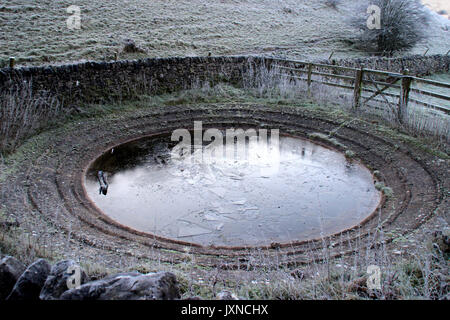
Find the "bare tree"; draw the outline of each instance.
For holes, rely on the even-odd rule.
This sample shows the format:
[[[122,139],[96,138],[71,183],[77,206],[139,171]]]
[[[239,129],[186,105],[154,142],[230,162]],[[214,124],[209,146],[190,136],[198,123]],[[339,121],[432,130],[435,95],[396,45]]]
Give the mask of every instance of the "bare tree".
[[[352,18],[350,23],[360,31],[354,43],[361,49],[380,55],[390,55],[397,51],[401,51],[410,49],[421,40],[426,37],[424,30],[429,21],[429,17],[419,0],[373,0],[364,5],[360,14],[356,18]],[[367,13],[370,4],[379,7],[380,19],[380,26],[371,28],[368,27],[368,19],[374,18],[370,11]]]

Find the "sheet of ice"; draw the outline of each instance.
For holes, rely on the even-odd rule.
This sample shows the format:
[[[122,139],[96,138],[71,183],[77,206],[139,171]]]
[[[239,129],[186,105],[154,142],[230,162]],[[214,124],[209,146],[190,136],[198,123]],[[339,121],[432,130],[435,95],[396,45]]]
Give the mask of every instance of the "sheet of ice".
[[[159,157],[165,161],[156,161],[154,151],[168,153],[163,143],[152,149],[152,141],[144,139],[134,145],[118,146],[113,153],[95,163],[85,182],[87,192],[101,210],[115,220],[134,229],[175,239],[180,238],[205,245],[266,245],[272,242],[288,242],[292,240],[303,240],[337,232],[355,225],[374,211],[382,197],[374,187],[373,178],[369,170],[357,163],[349,163],[342,154],[300,139],[281,136],[278,157],[260,150],[258,146],[248,145],[247,156],[256,162],[247,162],[245,158],[227,159],[227,155],[218,151],[212,161],[204,163],[187,158],[182,161]],[[102,170],[109,173],[109,187],[107,196],[98,195],[98,183],[95,177],[95,170]],[[121,164],[119,160],[128,158],[128,162]],[[148,156],[141,151],[148,147]],[[116,164],[110,168],[106,166],[110,163]]]

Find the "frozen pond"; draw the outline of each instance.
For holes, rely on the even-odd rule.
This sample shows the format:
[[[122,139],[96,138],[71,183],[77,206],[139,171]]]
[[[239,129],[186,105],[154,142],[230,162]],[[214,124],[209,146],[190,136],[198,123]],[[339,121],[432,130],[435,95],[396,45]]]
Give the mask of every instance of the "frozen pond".
[[[170,135],[142,139],[122,145],[111,150],[95,161],[89,171],[85,181],[86,192],[100,210],[114,220],[133,229],[168,238],[205,245],[228,246],[256,246],[302,240],[333,234],[358,224],[372,213],[379,204],[382,195],[375,189],[371,172],[356,162],[351,163],[339,152],[322,147],[306,140],[280,135],[279,144],[270,144],[270,148],[256,141],[245,141],[245,153],[227,152],[222,143],[206,144],[192,155],[175,159],[170,152],[177,143],[171,142]],[[99,194],[99,182],[96,177],[99,169],[107,173],[109,186],[107,195]],[[207,152],[209,156],[204,161],[198,161]]]

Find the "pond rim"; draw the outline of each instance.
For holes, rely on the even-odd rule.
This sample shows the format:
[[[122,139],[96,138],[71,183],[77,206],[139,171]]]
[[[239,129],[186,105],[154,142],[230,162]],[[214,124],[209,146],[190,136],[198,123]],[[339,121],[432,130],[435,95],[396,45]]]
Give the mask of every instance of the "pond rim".
[[[172,129],[158,131],[154,133],[144,134],[137,137],[123,139],[115,141],[99,152],[85,165],[80,177],[80,181],[84,199],[91,208],[97,214],[99,218],[108,223],[136,235],[143,236],[150,239],[171,243],[188,247],[234,251],[271,249],[284,248],[303,245],[310,242],[321,241],[343,233],[361,228],[366,223],[374,218],[379,210],[383,207],[387,199],[384,193],[380,191],[380,200],[376,208],[365,218],[355,225],[332,234],[327,234],[322,237],[278,243],[274,242],[269,245],[244,246],[204,245],[193,242],[178,240],[172,238],[160,236],[152,233],[140,231],[114,220],[101,209],[95,203],[88,194],[85,184],[85,180],[94,163],[102,156],[119,146],[137,141],[143,139],[169,135],[174,131]],[[284,136],[292,138],[304,140],[341,154],[345,153],[334,146],[333,147],[321,140],[313,139],[306,136],[280,132],[280,136]],[[352,157],[351,161],[355,162],[368,170],[372,177],[372,181],[384,182],[383,180],[375,177],[372,169],[369,169],[361,159],[353,159]],[[211,128],[226,129],[223,125],[208,124],[205,129]],[[189,133],[194,130],[188,129]],[[245,124],[242,127],[250,126]]]

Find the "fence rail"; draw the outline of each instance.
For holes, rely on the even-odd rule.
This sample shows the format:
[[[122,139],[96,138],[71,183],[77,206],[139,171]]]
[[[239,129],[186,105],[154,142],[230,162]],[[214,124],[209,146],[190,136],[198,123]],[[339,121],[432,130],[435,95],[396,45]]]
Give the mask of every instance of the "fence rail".
[[[383,96],[385,104],[388,96],[393,99],[387,103],[396,105],[398,109],[398,118],[399,122],[403,122],[403,116],[409,104],[413,103],[430,109],[437,110],[446,114],[450,114],[450,91],[444,93],[439,93],[434,90],[450,89],[450,83],[420,78],[415,76],[408,75],[408,69],[401,73],[392,72],[363,68],[365,67],[357,68],[300,61],[296,60],[287,60],[272,58],[268,58],[270,68],[276,67],[279,71],[280,76],[307,82],[309,92],[312,83],[319,83],[324,85],[353,90],[353,108],[357,108],[370,101],[384,101],[376,98],[378,96]],[[427,97],[433,101],[424,101],[415,97],[411,97],[411,94],[420,95],[420,97]],[[319,76],[323,79],[314,79],[313,76]],[[372,94],[368,96],[362,94],[364,92]],[[335,82],[330,82],[330,79],[335,79]]]

